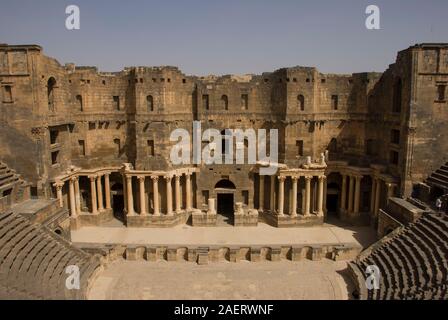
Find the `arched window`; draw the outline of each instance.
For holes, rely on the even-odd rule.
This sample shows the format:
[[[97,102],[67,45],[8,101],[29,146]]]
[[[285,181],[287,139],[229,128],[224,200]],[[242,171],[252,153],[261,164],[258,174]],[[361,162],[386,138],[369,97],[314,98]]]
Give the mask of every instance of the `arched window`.
[[[305,109],[305,100],[304,96],[300,94],[300,96],[299,94],[297,98],[298,106],[298,107],[300,111],[304,111]]]
[[[79,110],[79,111],[83,111],[83,100],[81,95],[77,95],[76,98],[76,103]]]
[[[224,110],[228,110],[228,96],[226,95],[222,95],[221,99],[224,109]]]
[[[153,96],[149,95],[146,97],[147,107],[148,112],[153,112],[154,110],[154,105]]]
[[[402,98],[402,82],[401,78],[397,78],[394,85],[393,92],[393,112],[397,112],[397,113],[401,112]]]
[[[56,85],[56,81],[54,77],[50,77],[47,83],[47,91],[48,103],[48,107],[50,111],[55,111],[54,100],[54,93]]]

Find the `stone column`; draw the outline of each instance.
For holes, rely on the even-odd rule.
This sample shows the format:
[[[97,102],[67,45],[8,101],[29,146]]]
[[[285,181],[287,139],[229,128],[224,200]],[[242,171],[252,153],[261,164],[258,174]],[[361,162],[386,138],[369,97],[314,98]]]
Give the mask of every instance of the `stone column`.
[[[128,209],[127,200],[127,189],[126,184],[127,186],[125,174],[123,174],[122,177],[123,184],[123,188],[124,210],[126,214],[127,212],[127,207]]]
[[[340,207],[341,211],[346,209],[346,203],[347,185],[346,181],[347,179],[347,175],[343,174],[345,175],[342,175],[342,183],[341,200]]]
[[[325,215],[327,212],[327,177],[326,175],[323,183],[324,184],[323,199],[323,211]]]
[[[318,179],[318,216],[323,216],[323,205],[324,187],[324,180],[327,178],[324,176],[319,176]]]
[[[389,201],[389,198],[393,197],[394,195],[395,184],[391,183],[387,183],[386,185],[387,189],[387,201]]]
[[[359,214],[360,204],[360,193],[362,176],[356,176],[355,179],[355,190],[354,209],[354,213],[355,215]]]
[[[377,179],[372,177],[371,197],[370,202],[370,211],[372,215],[374,215],[375,205],[375,199],[376,187]]]
[[[172,178],[171,176],[167,176],[165,177],[166,181],[166,185],[167,199],[167,215],[172,215],[173,213],[172,193],[172,188],[171,181],[172,183]],[[188,195],[187,196],[188,198]]]
[[[55,183],[54,185],[56,188],[57,196],[58,201],[59,199],[59,207],[62,208],[63,208],[63,199],[62,190],[64,183],[62,182],[58,182],[60,183]]]
[[[69,182],[69,196],[70,210],[70,214],[72,218],[76,218],[77,217],[76,202],[75,198],[76,199],[74,187],[74,179],[70,179]]]
[[[111,174],[107,173],[104,175],[105,179],[105,195],[106,205],[106,209],[111,209],[111,197],[110,182],[110,178],[109,180],[110,175]]]
[[[91,194],[91,198],[92,214],[97,214],[97,199],[96,188],[95,184],[96,176],[89,176],[90,182]]]
[[[311,196],[311,182],[312,176],[305,176],[305,209],[304,216],[306,216],[310,215]]]
[[[158,181],[159,177],[157,176],[151,176],[151,178],[153,182],[153,198],[154,210],[154,214],[155,216],[159,216],[160,214],[159,204],[158,185]]]
[[[284,184],[286,177],[282,176],[280,176],[278,177],[279,183],[279,192],[278,215],[283,215],[284,213]]]
[[[377,216],[378,214],[380,201],[381,187],[381,180],[377,179],[376,182],[375,199],[374,212],[374,216]]]
[[[192,195],[191,188],[191,175],[192,174],[188,173],[186,175],[186,207],[187,211],[191,211],[192,209]]]
[[[301,212],[302,216],[305,212],[306,196],[306,191],[307,190],[303,189],[301,191],[302,201]]]
[[[259,199],[259,211],[263,211],[264,209],[264,175],[259,175],[260,190]]]
[[[127,196],[127,200],[128,208],[127,215],[130,216],[134,215],[134,203],[133,199],[132,180],[132,176],[126,176],[126,182]]]
[[[98,203],[98,210],[101,211],[99,212],[104,211],[103,197],[102,186],[102,176],[100,175],[98,175],[96,181],[97,185]]]
[[[275,177],[277,176],[271,175],[270,178],[270,194],[271,192],[270,199],[270,208],[273,213],[275,210]]]
[[[207,214],[214,214],[216,213],[215,204],[215,199],[213,198],[209,198],[208,201],[208,209]]]
[[[297,195],[298,181],[298,177],[293,176],[292,179],[292,206],[290,215],[293,217],[297,216]]]
[[[77,215],[81,214],[81,198],[79,184],[79,177],[76,177],[74,180],[75,196]]]
[[[139,191],[140,209],[140,215],[145,216],[143,215],[147,215],[146,205],[145,192],[145,176],[138,176],[139,184]]]
[[[354,187],[354,178],[353,176],[349,176],[349,186],[348,203],[348,211],[349,213],[353,213],[353,205]]]
[[[181,198],[180,181],[180,175],[175,175],[175,191],[176,213],[180,213],[181,209]]]

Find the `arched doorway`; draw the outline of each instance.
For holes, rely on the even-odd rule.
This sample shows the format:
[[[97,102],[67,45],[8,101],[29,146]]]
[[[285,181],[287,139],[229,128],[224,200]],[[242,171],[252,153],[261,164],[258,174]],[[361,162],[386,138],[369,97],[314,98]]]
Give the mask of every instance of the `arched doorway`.
[[[118,182],[116,182],[111,186],[112,202],[113,214],[115,218],[124,223],[125,222],[124,211],[124,200],[123,187],[122,183]]]
[[[218,182],[215,186],[215,192],[217,196],[217,213],[222,219],[223,222],[233,225],[234,217],[234,199],[236,188],[234,184],[230,180],[224,179]]]
[[[338,213],[339,202],[339,198],[340,188],[338,184],[334,182],[332,182],[327,184],[327,199],[326,206],[327,204],[326,210],[327,208],[327,216],[331,216],[336,217]]]

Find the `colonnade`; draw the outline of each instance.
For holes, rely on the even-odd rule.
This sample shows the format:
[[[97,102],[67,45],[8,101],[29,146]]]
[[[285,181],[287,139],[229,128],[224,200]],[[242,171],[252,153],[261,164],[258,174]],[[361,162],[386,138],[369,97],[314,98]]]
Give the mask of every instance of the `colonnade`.
[[[90,198],[92,211],[90,213],[95,214],[111,209],[110,184],[110,172],[106,173],[100,173],[91,175],[87,175],[90,181]],[[68,200],[70,215],[75,218],[82,213],[81,202],[81,197],[79,183],[80,176],[72,176],[67,179],[69,188],[68,196]],[[62,189],[65,183],[66,182],[57,182],[55,185],[59,202],[59,206],[63,208],[63,202]],[[103,195],[103,176],[104,178],[104,198]]]
[[[149,215],[147,208],[145,182],[148,177],[152,180],[153,206],[153,215],[160,216],[161,212],[159,200],[159,179],[164,179],[166,186],[166,194],[167,208],[166,215],[173,215],[174,212],[179,213],[183,210],[182,189],[185,188],[186,199],[185,200],[185,208],[188,212],[193,209],[192,178],[192,172],[185,173],[158,175],[149,175],[126,173],[123,174],[123,185],[124,205],[127,215],[133,215],[137,214],[134,208],[134,196],[132,179],[135,177],[138,181],[138,198],[139,210],[138,214],[143,215]],[[90,181],[90,188],[91,214],[97,214],[112,209],[111,204],[110,172],[87,175]],[[82,212],[81,205],[81,197],[79,183],[79,178],[83,175],[69,176],[65,181],[59,181],[54,184],[60,208],[64,206],[63,194],[62,190],[66,182],[68,182],[68,206],[70,211],[70,215],[74,218],[78,217]],[[172,180],[174,180],[174,200],[175,206],[173,209],[173,203]],[[185,175],[185,183],[181,184],[181,177]]]
[[[311,215],[312,205],[312,186],[311,182],[314,177],[317,177],[318,182],[317,187],[317,193],[316,214],[319,216],[323,216],[324,212],[324,205],[326,177],[325,175],[320,175],[316,176],[308,175],[300,176],[296,175],[264,176],[260,175],[259,206],[259,210],[264,211],[265,195],[265,179],[270,178],[270,191],[269,208],[272,212],[276,211],[279,216],[285,215],[285,209],[284,205],[285,201],[285,182],[287,179],[291,179],[292,185],[289,191],[290,206],[289,215],[293,217],[297,216],[297,196],[298,184],[301,178],[303,177],[305,184],[304,192],[302,192],[302,208],[301,213],[303,216],[307,216]],[[278,198],[276,195],[275,180],[278,179]],[[277,207],[276,204],[276,199],[277,201]]]
[[[166,185],[166,215],[170,216],[175,213],[179,213],[183,211],[182,189],[185,188],[186,199],[185,200],[185,210],[189,211],[192,210],[193,197],[192,190],[192,172],[186,172],[163,175],[149,175],[125,173],[123,177],[124,181],[125,206],[127,215],[135,215],[132,178],[135,177],[138,179],[138,198],[140,211],[139,214],[144,216],[149,214],[146,205],[146,197],[145,182],[148,177],[152,181],[153,205],[153,215],[158,216],[162,215],[161,210],[161,206],[159,200],[159,180],[163,179]],[[172,182],[174,178],[174,202],[175,206],[173,209],[173,193]],[[181,186],[181,177],[185,174],[185,183]]]
[[[346,174],[342,173],[342,185],[340,207],[341,211],[346,211],[350,214],[357,215],[360,213],[360,207],[361,187],[361,183],[363,176],[356,174]]]

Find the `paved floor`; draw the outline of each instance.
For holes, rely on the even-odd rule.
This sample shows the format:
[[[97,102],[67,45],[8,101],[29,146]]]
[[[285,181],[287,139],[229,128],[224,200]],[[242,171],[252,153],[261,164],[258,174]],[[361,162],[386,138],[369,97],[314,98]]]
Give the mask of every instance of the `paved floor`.
[[[353,289],[348,283],[345,271],[346,263],[342,261],[336,262],[328,260],[292,262],[288,261],[274,262],[248,262],[232,263],[224,262],[201,266],[194,263],[182,262],[156,262],[119,260],[110,264],[108,268],[95,280],[89,295],[89,299],[135,299],[142,300],[178,299],[182,300],[221,299],[229,300],[244,299],[258,299],[331,300],[346,300]]]
[[[277,228],[261,223],[256,227],[193,227],[186,225],[182,225],[171,228],[127,228],[122,226],[84,227],[71,233],[72,241],[76,243],[131,244],[174,245],[255,245],[326,244],[354,243],[366,247],[375,241],[375,233],[371,227],[348,227],[326,224],[322,226],[297,228]]]

